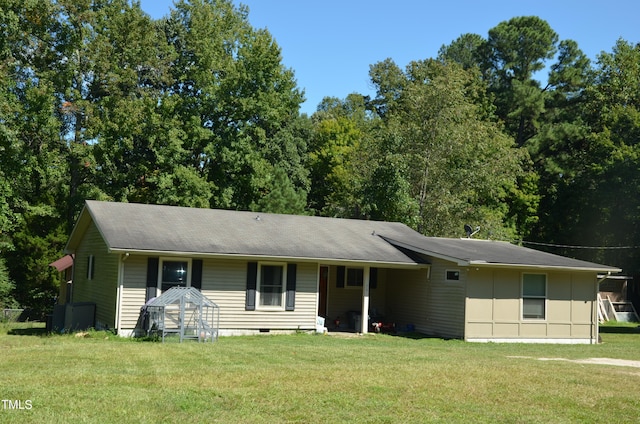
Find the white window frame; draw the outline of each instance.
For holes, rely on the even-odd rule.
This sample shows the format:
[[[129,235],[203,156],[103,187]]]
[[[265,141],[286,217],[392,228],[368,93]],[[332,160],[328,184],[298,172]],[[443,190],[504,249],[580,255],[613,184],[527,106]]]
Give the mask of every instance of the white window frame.
[[[521,313],[520,315],[523,321],[535,321],[537,322],[546,321],[547,317],[548,305],[548,275],[545,273],[527,272],[523,272],[521,276],[521,300],[520,298]],[[530,295],[525,296],[524,291],[524,285],[525,275],[540,275],[544,276],[545,282],[545,287],[544,296],[540,296]],[[524,307],[525,299],[544,299],[544,316],[540,318],[533,318],[524,316]]]
[[[458,269],[446,269],[445,272],[445,281],[450,282],[459,282],[461,279],[461,271]],[[449,277],[449,273],[452,272],[457,273],[457,279],[450,279]]]
[[[275,311],[285,311],[286,305],[287,263],[285,262],[272,262],[258,262],[256,281],[256,310]],[[280,302],[280,305],[262,305],[261,302],[263,266],[278,266],[282,268],[282,278],[281,282],[282,286],[282,290]]]
[[[362,290],[364,286],[364,268],[362,267],[345,267],[344,280],[344,288],[354,290]],[[360,271],[362,274],[362,284],[360,285],[349,285],[348,282],[349,270],[353,270]]]
[[[164,262],[187,262],[187,276],[186,287],[191,287],[192,266],[192,262],[191,258],[177,257],[161,257],[159,261],[158,268],[158,273],[157,292],[162,294],[163,274],[163,266]]]

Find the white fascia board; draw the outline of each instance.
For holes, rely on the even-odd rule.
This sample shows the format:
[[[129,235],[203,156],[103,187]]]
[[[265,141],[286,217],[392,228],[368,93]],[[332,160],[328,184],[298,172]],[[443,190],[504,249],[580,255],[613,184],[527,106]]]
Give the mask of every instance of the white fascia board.
[[[491,263],[484,261],[468,261],[466,266],[509,268],[516,268],[520,269],[524,268],[529,269],[534,269],[538,270],[543,269],[549,270],[570,271],[595,272],[620,272],[623,270],[616,268],[584,267],[558,266],[545,265],[527,264],[496,263]]]
[[[305,257],[283,256],[251,255],[247,254],[217,253],[186,252],[176,251],[163,251],[141,250],[114,248],[110,248],[108,253],[124,253],[159,256],[173,256],[199,258],[210,258],[263,261],[280,261],[318,263],[326,265],[363,266],[391,268],[416,269],[429,268],[430,264],[421,264],[414,262],[376,261],[366,260],[327,258],[317,258]]]

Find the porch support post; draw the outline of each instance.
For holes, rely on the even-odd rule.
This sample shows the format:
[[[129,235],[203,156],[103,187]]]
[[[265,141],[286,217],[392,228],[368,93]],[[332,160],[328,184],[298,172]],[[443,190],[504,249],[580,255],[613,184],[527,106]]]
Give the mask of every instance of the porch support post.
[[[363,272],[363,295],[362,302],[361,325],[361,333],[365,335],[368,331],[368,319],[370,288],[370,265],[365,265]]]

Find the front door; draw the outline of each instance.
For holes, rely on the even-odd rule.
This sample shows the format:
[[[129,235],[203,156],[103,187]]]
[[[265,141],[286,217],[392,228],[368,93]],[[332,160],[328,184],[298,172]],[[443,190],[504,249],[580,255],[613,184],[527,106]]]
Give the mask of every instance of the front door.
[[[327,266],[320,266],[319,278],[318,299],[318,308],[317,315],[326,318],[327,304],[327,295],[328,285],[329,267]]]

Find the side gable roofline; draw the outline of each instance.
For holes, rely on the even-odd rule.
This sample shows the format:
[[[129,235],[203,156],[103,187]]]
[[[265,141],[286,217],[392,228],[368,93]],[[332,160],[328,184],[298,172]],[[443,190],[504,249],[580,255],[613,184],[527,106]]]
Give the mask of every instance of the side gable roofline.
[[[76,248],[80,242],[82,234],[84,233],[89,226],[93,218],[90,216],[90,212],[87,207],[86,202],[82,209],[78,218],[75,223],[68,240],[64,250],[63,250],[65,254],[74,254]]]
[[[66,253],[75,253],[88,229],[93,225],[105,242],[108,253],[182,257],[217,258],[309,262],[353,266],[364,266],[413,269],[429,266],[409,256],[382,238],[374,231],[381,226],[392,234],[414,233],[412,229],[397,223],[306,217],[271,214],[260,214],[261,219],[255,220],[255,214],[247,212],[174,207],[168,206],[103,202],[87,200],[76,222],[65,248]],[[188,233],[190,235],[176,238],[166,227],[177,228],[179,234]],[[197,227],[204,222],[208,224],[204,227]]]

